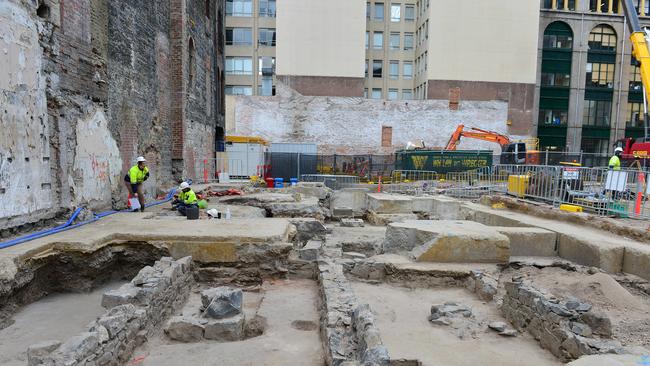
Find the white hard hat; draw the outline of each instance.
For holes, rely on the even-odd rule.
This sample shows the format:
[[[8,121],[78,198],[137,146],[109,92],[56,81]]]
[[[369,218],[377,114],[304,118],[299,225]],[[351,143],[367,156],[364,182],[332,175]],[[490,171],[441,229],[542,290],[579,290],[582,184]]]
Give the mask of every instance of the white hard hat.
[[[138,156],[140,157],[137,157],[136,161],[139,162],[146,162],[146,159],[142,156]]]
[[[623,152],[623,149],[620,147],[616,147],[614,151],[615,152]]]
[[[190,185],[186,182],[182,182],[180,185],[180,189],[182,190],[190,187]]]

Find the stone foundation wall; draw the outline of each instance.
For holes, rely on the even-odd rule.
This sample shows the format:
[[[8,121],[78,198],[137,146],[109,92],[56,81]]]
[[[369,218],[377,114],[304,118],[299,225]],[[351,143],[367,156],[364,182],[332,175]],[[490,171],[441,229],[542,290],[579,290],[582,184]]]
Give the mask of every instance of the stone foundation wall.
[[[621,353],[625,351],[619,342],[611,340],[611,323],[608,317],[591,310],[591,305],[577,301],[567,301],[563,303],[557,299],[538,290],[523,282],[509,282],[505,284],[506,290],[501,310],[506,319],[519,331],[528,331],[546,349],[565,362],[576,359],[583,355],[603,353]]]
[[[387,349],[382,343],[379,332],[374,323],[374,317],[367,304],[359,304],[349,283],[345,276],[342,265],[324,259],[318,263],[318,281],[320,286],[321,314],[321,334],[327,366],[350,365],[360,364],[367,365],[388,365],[390,361]]]
[[[192,257],[186,257],[175,261],[167,256],[155,263],[153,267],[148,266],[142,269],[132,281],[116,290],[109,291],[102,297],[102,306],[109,309],[106,313],[90,324],[88,330],[61,343],[57,341],[50,341],[32,345],[28,350],[28,365],[57,365],[90,364],[99,366],[124,364],[129,359],[134,349],[145,342],[158,326],[186,301],[193,283],[192,268]]]

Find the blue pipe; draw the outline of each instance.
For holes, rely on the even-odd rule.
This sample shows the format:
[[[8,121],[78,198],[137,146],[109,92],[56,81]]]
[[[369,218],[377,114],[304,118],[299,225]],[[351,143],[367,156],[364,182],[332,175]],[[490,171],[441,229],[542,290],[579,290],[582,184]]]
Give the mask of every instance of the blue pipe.
[[[113,210],[106,211],[98,214],[95,214],[93,218],[76,224],[72,224],[82,210],[84,209],[80,207],[75,210],[66,223],[53,228],[33,233],[7,241],[0,243],[0,249],[6,248],[29,241],[46,236],[64,231],[85,225],[89,223],[97,221],[102,218],[119,212],[127,212],[130,210],[125,210],[121,211]],[[167,194],[163,200],[146,204],[145,207],[149,207],[161,204],[170,201],[177,189],[173,188]]]

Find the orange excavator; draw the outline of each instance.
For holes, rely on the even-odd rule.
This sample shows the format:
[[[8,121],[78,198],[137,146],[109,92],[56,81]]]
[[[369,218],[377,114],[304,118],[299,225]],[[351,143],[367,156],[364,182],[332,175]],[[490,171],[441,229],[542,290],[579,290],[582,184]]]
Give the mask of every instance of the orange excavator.
[[[527,152],[526,143],[522,142],[512,142],[508,136],[495,132],[472,127],[470,131],[464,131],[465,126],[460,124],[450,138],[446,146],[445,150],[455,151],[462,137],[477,139],[485,141],[494,142],[500,145],[502,150],[501,157],[501,164],[538,164],[538,156],[537,151],[531,151]]]

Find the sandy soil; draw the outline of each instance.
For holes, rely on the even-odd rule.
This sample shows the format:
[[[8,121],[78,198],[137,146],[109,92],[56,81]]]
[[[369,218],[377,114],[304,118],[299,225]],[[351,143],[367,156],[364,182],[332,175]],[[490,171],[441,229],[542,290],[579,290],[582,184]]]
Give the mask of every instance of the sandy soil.
[[[613,338],[619,340],[625,346],[639,346],[650,347],[650,296],[631,293],[610,276],[604,273],[591,274],[584,272],[571,272],[557,267],[548,267],[541,269],[533,267],[526,267],[519,270],[507,270],[502,277],[502,281],[511,278],[512,274],[525,275],[532,281],[534,286],[551,294],[560,299],[565,300],[572,297],[591,304],[595,310],[604,312],[610,317],[613,328]]]
[[[62,342],[75,335],[84,331],[89,323],[105,312],[101,305],[101,296],[105,291],[119,287],[123,282],[115,282],[96,289],[88,293],[72,293],[51,295],[31,304],[26,306],[13,316],[15,323],[0,331],[0,366],[26,365],[27,361],[26,350],[30,345],[47,340],[58,340]]]
[[[317,310],[317,285],[311,280],[280,280],[264,283],[260,293],[244,292],[244,313],[248,317],[255,313],[266,318],[268,326],[263,335],[238,342],[224,342],[206,341],[195,343],[181,343],[170,341],[162,334],[152,339],[142,347],[136,350],[130,364],[163,366],[190,365],[200,366],[204,365],[243,366],[282,365],[322,366],[324,362],[318,328],[319,316]],[[182,313],[195,312],[194,305],[198,305],[200,299],[194,293]]]
[[[382,339],[387,348],[392,359],[402,358],[411,360],[418,359],[426,366],[483,365],[518,366],[523,364],[531,366],[562,365],[552,354],[540,348],[534,340],[525,333],[513,338],[499,336],[487,328],[487,323],[494,321],[504,321],[495,305],[482,302],[473,294],[463,289],[457,288],[431,289],[410,289],[383,284],[373,285],[353,282],[353,289],[362,302],[367,302],[376,315],[376,323],[380,330]],[[462,340],[458,336],[458,330],[450,326],[434,326],[427,320],[431,305],[447,302],[454,301],[471,307],[476,319],[476,334],[465,334]]]

